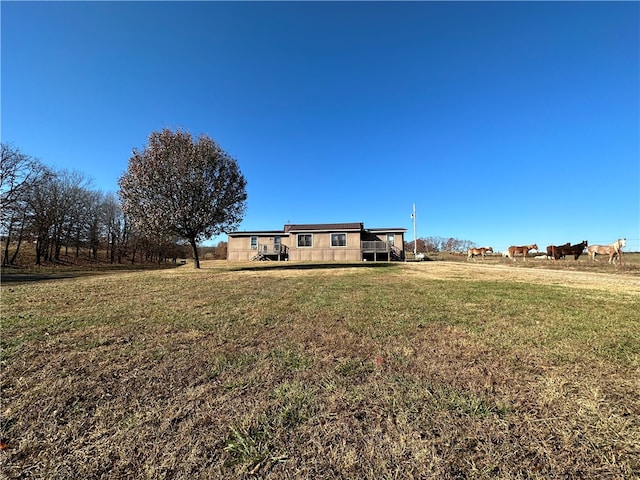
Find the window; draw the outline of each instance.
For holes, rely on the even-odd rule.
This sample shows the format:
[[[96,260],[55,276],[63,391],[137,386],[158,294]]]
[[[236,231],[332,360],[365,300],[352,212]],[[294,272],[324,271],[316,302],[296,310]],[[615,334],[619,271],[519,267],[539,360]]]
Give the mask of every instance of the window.
[[[394,234],[387,234],[387,242],[388,242],[390,246],[394,246],[395,237]]]
[[[346,233],[332,233],[331,236],[331,246],[334,247],[346,247],[347,243],[347,237]]]
[[[253,250],[257,250],[258,246],[258,237],[256,236],[251,236],[250,239],[250,249]]]
[[[300,247],[312,247],[312,234],[298,234],[297,237],[297,246]]]

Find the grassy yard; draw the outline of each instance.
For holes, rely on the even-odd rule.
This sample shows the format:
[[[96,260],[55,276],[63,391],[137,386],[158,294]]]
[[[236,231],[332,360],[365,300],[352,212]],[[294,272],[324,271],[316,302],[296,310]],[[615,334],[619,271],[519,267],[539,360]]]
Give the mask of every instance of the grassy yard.
[[[568,262],[541,269],[532,261],[525,265],[498,261],[456,262],[322,264],[209,262],[197,271],[188,266],[168,270],[91,274],[57,278],[31,276],[2,283],[1,429],[0,467],[5,478],[78,479],[116,478],[169,479],[254,478],[301,479],[632,479],[640,477],[640,276],[634,266],[623,268],[601,264],[579,272]]]

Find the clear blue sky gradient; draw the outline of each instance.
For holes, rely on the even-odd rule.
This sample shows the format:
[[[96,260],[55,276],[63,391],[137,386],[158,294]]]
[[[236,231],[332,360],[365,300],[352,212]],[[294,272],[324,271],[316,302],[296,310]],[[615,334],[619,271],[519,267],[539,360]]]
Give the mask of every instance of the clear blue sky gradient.
[[[248,208],[240,230],[277,230],[287,223],[364,222],[367,227],[405,227],[408,241],[413,239],[412,204],[417,204],[417,237],[439,236],[465,239],[501,250],[511,245],[579,243],[609,243],[626,236],[631,250],[640,250],[640,2],[193,2],[2,2],[1,7],[2,140],[51,166],[85,173],[102,192],[117,191],[117,181],[126,169],[132,148],[144,146],[151,131],[167,128],[208,134],[236,159],[247,180]]]

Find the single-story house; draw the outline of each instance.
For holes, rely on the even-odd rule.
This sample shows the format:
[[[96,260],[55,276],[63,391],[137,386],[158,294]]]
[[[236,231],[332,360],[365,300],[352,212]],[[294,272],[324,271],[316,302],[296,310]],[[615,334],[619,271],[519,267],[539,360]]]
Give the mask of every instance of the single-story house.
[[[227,259],[231,261],[270,260],[315,261],[401,261],[405,260],[404,243],[404,235],[407,230],[403,228],[365,228],[363,223],[334,223],[332,224],[320,224],[284,225],[284,230],[256,231],[237,231],[228,234]]]

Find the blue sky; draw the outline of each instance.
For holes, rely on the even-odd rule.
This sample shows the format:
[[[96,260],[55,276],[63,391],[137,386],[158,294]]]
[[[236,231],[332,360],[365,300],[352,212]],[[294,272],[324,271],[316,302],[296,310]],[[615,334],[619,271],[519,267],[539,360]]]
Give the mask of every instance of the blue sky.
[[[1,137],[8,143],[54,167],[80,171],[93,180],[97,190],[117,192],[117,180],[125,172],[132,148],[144,146],[151,131],[167,128],[207,134],[236,159],[247,180],[248,208],[240,230],[277,230],[287,223],[364,222],[367,227],[405,227],[408,241],[413,239],[412,204],[417,204],[417,237],[453,237],[499,248],[536,242],[539,247],[570,242],[609,243],[626,236],[629,250],[640,250],[640,2],[15,2],[1,3]]]

